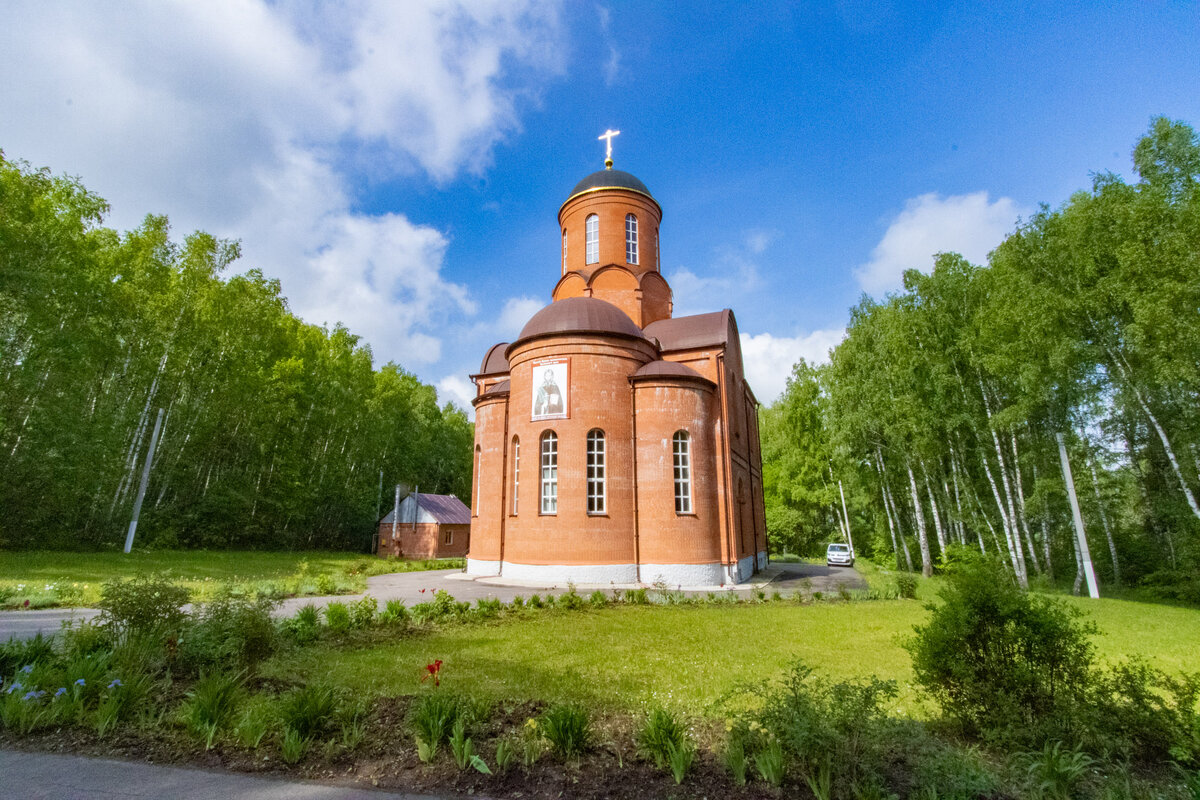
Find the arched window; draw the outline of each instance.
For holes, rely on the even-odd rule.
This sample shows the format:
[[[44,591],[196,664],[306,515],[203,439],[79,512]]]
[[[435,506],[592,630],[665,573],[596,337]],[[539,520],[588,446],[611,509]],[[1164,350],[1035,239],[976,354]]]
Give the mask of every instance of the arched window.
[[[472,503],[473,516],[479,516],[479,504],[481,497],[481,472],[480,468],[481,454],[481,449],[479,445],[475,445],[473,471],[474,479],[473,483],[474,493],[474,497]]]
[[[592,429],[587,435],[587,513],[592,514],[604,514],[606,510],[606,449],[604,432],[598,429]]]
[[[568,246],[568,233],[565,227],[562,232],[562,268],[564,275],[567,270]]]
[[[541,436],[540,459],[540,513],[545,514],[556,514],[557,510],[558,469],[557,460],[557,435],[552,431],[547,431]]]
[[[520,448],[519,437],[513,436],[512,443],[513,472],[512,481],[512,514],[517,516],[518,510],[519,484],[520,464]]]
[[[599,255],[598,216],[594,214],[587,216],[585,223],[585,234],[586,264],[598,263],[599,259]]]
[[[691,484],[690,477],[690,438],[688,433],[684,431],[677,431],[673,437],[673,464],[675,508],[677,514],[692,514]]]
[[[626,245],[626,261],[630,264],[638,264],[638,224],[636,216],[632,214],[627,214],[625,221]]]

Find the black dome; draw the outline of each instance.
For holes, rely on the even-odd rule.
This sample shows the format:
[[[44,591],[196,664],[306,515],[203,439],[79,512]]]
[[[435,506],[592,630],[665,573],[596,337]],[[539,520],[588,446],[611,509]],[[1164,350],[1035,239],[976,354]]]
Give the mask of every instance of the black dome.
[[[582,193],[590,190],[606,188],[618,188],[632,190],[652,197],[651,193],[642,181],[635,176],[627,172],[611,169],[603,169],[586,176],[573,189],[568,199]]]

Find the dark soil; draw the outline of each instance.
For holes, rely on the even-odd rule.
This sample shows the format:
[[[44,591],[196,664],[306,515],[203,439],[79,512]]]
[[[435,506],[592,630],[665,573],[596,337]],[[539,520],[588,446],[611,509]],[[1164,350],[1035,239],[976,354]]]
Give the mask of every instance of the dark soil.
[[[681,786],[676,785],[671,775],[637,759],[632,749],[632,729],[618,720],[596,731],[596,745],[578,762],[562,762],[547,752],[528,770],[517,761],[504,773],[496,769],[494,748],[499,736],[521,730],[527,719],[539,716],[544,709],[539,703],[497,707],[473,737],[479,754],[496,773],[489,777],[470,768],[459,771],[447,744],[443,746],[432,764],[421,763],[405,722],[411,698],[382,698],[373,705],[363,742],[351,752],[336,738],[314,742],[302,762],[289,766],[283,762],[276,742],[269,736],[256,751],[247,750],[229,738],[215,742],[211,751],[181,728],[166,723],[150,728],[128,724],[100,739],[93,730],[74,727],[51,728],[22,736],[0,730],[0,747],[134,760],[167,765],[219,769],[287,779],[301,779],[445,796],[546,800],[571,797],[586,800],[669,798],[680,800],[769,800],[813,797],[806,787],[786,781],[781,790],[757,781],[738,788],[713,754],[702,749]]]

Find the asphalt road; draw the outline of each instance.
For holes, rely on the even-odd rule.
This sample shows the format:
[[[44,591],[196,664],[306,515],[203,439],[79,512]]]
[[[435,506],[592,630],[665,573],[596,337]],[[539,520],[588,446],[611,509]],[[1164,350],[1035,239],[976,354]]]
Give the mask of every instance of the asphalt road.
[[[401,599],[409,606],[430,600],[438,589],[444,589],[460,601],[495,598],[507,603],[519,594],[526,597],[534,593],[559,594],[567,590],[566,584],[549,588],[523,584],[499,583],[500,579],[470,580],[459,569],[391,574],[369,577],[366,594],[376,598],[381,608],[390,599]],[[836,592],[839,588],[864,589],[867,583],[855,569],[814,564],[772,563],[751,582],[734,587],[689,589],[688,594],[702,594],[708,591],[726,591],[745,593],[758,589],[789,595],[796,591]],[[0,641],[31,638],[38,632],[48,635],[58,633],[64,621],[90,619],[98,613],[95,609],[74,608],[0,612]],[[276,611],[278,617],[294,616],[299,608],[310,604],[321,607],[332,601],[353,602],[364,594],[326,597],[303,597],[284,600]],[[614,587],[581,585],[576,588],[585,595],[598,587],[607,591]]]
[[[185,768],[76,756],[0,750],[0,797],[27,800],[146,800],[150,798],[173,798],[177,800],[214,800],[220,798],[239,798],[243,800],[440,800],[437,796],[392,793],[365,788],[273,779],[208,770]]]

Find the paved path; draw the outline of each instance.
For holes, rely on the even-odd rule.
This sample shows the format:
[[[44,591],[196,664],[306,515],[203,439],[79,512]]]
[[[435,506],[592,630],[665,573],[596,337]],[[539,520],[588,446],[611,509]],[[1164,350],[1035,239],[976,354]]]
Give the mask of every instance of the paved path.
[[[547,588],[530,584],[515,584],[502,578],[470,579],[459,569],[386,574],[367,578],[368,587],[365,594],[324,597],[301,597],[285,599],[276,612],[277,617],[293,616],[299,608],[311,604],[321,608],[330,602],[352,602],[366,595],[375,597],[381,608],[388,600],[399,599],[409,606],[430,600],[438,589],[444,589],[458,600],[472,602],[478,599],[498,599],[506,603],[518,595],[526,597],[534,593],[561,594],[567,590],[566,583]],[[842,587],[853,590],[867,588],[866,582],[855,569],[803,563],[772,563],[750,583],[724,587],[682,587],[686,594],[704,594],[708,592],[732,592],[747,594],[757,589],[789,595],[797,591],[835,592]],[[38,632],[50,636],[60,630],[63,621],[93,618],[97,610],[76,608],[0,612],[0,640],[32,638]],[[576,588],[581,594],[587,594],[598,588],[607,591],[624,586],[578,584]]]
[[[0,750],[0,797],[28,800],[140,800],[171,798],[178,800],[213,800],[219,798],[241,798],[245,800],[440,800],[432,795],[399,794],[355,787],[333,785],[304,781],[290,781],[199,769],[172,767],[89,757]]]

